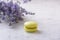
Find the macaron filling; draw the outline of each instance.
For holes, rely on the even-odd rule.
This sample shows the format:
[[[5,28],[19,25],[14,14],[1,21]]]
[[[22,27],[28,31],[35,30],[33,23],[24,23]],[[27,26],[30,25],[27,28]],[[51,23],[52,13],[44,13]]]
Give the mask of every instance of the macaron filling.
[[[38,27],[36,27],[24,27],[28,29],[34,29]]]
[[[27,32],[33,32],[37,31],[37,28],[32,29],[24,28]]]

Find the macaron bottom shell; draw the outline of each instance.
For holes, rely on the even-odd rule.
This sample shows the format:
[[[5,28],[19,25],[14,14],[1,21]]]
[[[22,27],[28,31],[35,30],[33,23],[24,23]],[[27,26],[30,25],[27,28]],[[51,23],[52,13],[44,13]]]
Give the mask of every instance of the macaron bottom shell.
[[[28,32],[36,32],[37,30],[37,28],[31,29],[29,29],[25,27],[24,26],[24,30]]]

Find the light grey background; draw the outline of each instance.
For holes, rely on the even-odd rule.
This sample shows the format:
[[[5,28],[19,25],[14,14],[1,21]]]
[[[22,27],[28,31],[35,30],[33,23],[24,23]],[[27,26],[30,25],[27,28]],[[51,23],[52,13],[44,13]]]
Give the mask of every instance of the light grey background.
[[[0,24],[0,40],[60,40],[60,0],[32,0],[32,1],[25,4],[21,4],[22,7],[24,8],[28,11],[36,13],[36,14],[32,16],[30,15],[25,16],[25,18],[24,22],[22,22],[21,22],[17,24],[12,26],[8,26],[8,25],[9,24],[4,22]],[[32,21],[32,20],[37,22],[38,24],[38,31],[35,33],[28,33],[24,31],[23,26],[23,25],[25,21]]]

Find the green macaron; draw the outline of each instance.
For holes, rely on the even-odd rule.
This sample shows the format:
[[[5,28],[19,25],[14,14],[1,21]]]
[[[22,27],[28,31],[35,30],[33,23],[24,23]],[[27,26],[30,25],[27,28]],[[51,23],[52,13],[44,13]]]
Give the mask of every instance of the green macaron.
[[[29,32],[33,32],[37,31],[37,23],[33,21],[28,21],[30,22],[26,22],[25,21],[24,26],[25,31]]]

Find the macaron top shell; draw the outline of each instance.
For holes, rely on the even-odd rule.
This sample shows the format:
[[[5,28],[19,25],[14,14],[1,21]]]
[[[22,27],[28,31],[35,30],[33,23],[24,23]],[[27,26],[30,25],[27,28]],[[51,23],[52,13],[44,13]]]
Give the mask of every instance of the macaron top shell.
[[[33,21],[28,21],[30,22],[25,22],[24,25],[26,28],[37,28],[37,23]]]

